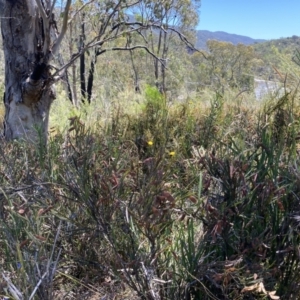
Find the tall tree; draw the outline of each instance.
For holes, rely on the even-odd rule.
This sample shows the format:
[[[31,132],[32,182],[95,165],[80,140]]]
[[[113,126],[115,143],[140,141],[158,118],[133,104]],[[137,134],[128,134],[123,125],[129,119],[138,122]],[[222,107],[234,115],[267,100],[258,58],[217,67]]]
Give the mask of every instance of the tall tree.
[[[199,10],[201,2],[200,0],[142,0],[137,7],[136,13],[140,18],[144,22],[157,25],[152,27],[147,35],[147,39],[149,42],[151,51],[161,58],[162,63],[155,59],[153,60],[154,68],[154,73],[156,85],[159,90],[164,93],[166,90],[166,74],[169,50],[170,45],[173,39],[178,36],[178,31],[183,33],[187,32],[191,33],[191,32],[199,22]],[[158,25],[162,30],[156,30]]]

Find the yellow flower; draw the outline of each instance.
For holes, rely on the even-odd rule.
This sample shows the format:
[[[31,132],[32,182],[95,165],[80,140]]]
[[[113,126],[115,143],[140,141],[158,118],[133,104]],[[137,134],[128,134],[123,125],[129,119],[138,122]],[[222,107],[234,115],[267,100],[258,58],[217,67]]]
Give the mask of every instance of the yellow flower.
[[[149,141],[146,143],[150,146],[152,146],[153,145],[153,141]]]
[[[170,157],[171,156],[174,156],[175,155],[175,151],[173,151],[169,152]]]

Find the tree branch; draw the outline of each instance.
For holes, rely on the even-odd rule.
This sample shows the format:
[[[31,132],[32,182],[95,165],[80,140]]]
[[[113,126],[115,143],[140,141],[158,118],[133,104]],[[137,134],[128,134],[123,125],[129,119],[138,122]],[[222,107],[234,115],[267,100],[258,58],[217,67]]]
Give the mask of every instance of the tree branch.
[[[115,47],[108,49],[104,49],[98,52],[97,51],[97,56],[109,51],[131,51],[137,49],[143,49],[156,59],[167,69],[167,68],[164,63],[164,60],[158,57],[145,46],[141,45],[135,45],[137,46],[129,47]],[[69,62],[56,71],[53,75],[54,82],[60,79],[67,68],[72,65],[74,61],[80,57],[84,51],[86,51],[93,46],[89,47],[86,47],[79,52],[75,54]]]
[[[61,32],[56,40],[53,45],[52,50],[52,57],[55,56],[59,49],[61,43],[67,30],[68,24],[68,18],[70,7],[72,0],[67,0],[67,2],[64,11],[64,15],[63,24]]]
[[[105,31],[109,24],[109,23],[117,11],[119,6],[121,5],[121,1],[123,0],[118,0],[120,1],[116,3],[115,7],[114,7],[112,12],[110,13],[105,23],[103,25],[102,23],[100,28],[98,37],[104,34]]]
[[[69,19],[68,24],[70,24],[79,12],[81,12],[86,6],[95,1],[96,0],[91,0],[89,1],[84,4],[77,10],[76,11],[73,16]]]
[[[104,49],[107,51],[131,51],[137,49],[143,49],[147,52],[157,60],[166,68],[167,68],[164,63],[165,60],[160,58],[154,54],[154,53],[150,51],[148,47],[141,45],[135,45],[137,46],[127,47],[115,47],[108,49]]]
[[[50,16],[52,14],[56,3],[56,0],[53,0],[50,11]]]
[[[184,35],[174,28],[170,28],[166,29],[162,25],[154,24],[156,23],[145,24],[141,22],[119,22],[113,26],[103,39],[99,40],[101,36],[101,28],[98,36],[94,38],[82,49],[73,55],[70,61],[60,68],[56,70],[52,77],[55,82],[60,79],[67,68],[73,64],[83,53],[89,49],[97,46],[100,47],[105,43],[115,39],[123,35],[124,33],[129,34],[133,32],[137,32],[145,38],[141,32],[144,29],[155,28],[166,33],[167,31],[171,31],[175,32],[184,43],[194,51],[199,52],[203,55],[206,60],[207,58],[203,52],[195,48],[187,39]],[[159,57],[155,54],[146,46],[140,45],[129,47],[115,47],[108,49],[104,49],[97,52],[97,56],[108,51],[131,51],[137,49],[143,49],[147,52],[153,57],[161,63],[164,68],[167,68],[165,64],[165,60]],[[131,30],[123,31],[112,36],[112,33],[116,30],[122,26],[126,26]],[[120,1],[116,4],[115,9],[120,5]],[[107,20],[105,23],[104,27],[108,25],[109,21]],[[108,19],[111,20],[111,18]]]
[[[36,0],[37,5],[39,9],[39,11],[43,19],[43,21],[47,20],[47,15],[45,10],[42,4],[41,0]]]

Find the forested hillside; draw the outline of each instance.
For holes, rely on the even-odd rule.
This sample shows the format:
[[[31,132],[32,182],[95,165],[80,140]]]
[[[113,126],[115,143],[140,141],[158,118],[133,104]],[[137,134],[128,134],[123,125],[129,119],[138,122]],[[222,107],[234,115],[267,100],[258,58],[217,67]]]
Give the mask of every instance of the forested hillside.
[[[208,40],[205,51],[195,48],[199,2],[133,1],[70,1],[60,10],[50,1],[0,1],[9,17],[19,12],[18,18],[2,18],[2,26],[9,26],[11,35],[3,34],[3,48],[15,50],[1,53],[1,91],[5,97],[1,112],[5,124],[0,146],[0,299],[63,300],[76,299],[126,300],[293,299],[300,299],[300,238],[299,234],[300,214],[300,122],[299,84],[300,74],[300,38],[296,36],[249,45]],[[254,92],[257,80],[276,82],[282,88],[257,99]],[[50,111],[49,131],[35,123],[30,128],[26,122],[32,111],[40,113],[44,124],[48,107]],[[45,90],[54,99],[45,110],[40,104]],[[30,32],[26,46],[20,42],[26,33],[26,27]],[[34,24],[19,23],[24,16]],[[129,19],[126,13],[130,7],[134,20]],[[41,34],[31,34],[37,27]],[[50,34],[58,36],[51,43]],[[48,11],[41,3],[48,4]]]
[[[236,45],[239,43],[247,45],[251,45],[252,44],[265,42],[265,40],[260,39],[256,39],[245,36],[229,33],[221,31],[213,32],[206,30],[197,30],[196,33],[197,39],[196,46],[198,49],[202,49],[206,50],[207,48],[206,44],[208,40],[215,40],[232,43]]]
[[[234,89],[238,92],[246,89],[250,95],[253,91],[254,78],[283,82],[287,74],[295,76],[300,71],[297,62],[297,51],[300,38],[296,37],[264,42],[251,45],[238,44],[236,45],[222,41],[209,40],[206,45],[206,50],[190,51],[177,35],[172,33],[165,42],[164,46],[159,42],[159,36],[154,34],[150,36],[154,51],[158,55],[163,51],[162,47],[168,48],[163,61],[157,61],[143,49],[138,49],[131,51],[114,51],[101,54],[97,59],[94,76],[97,83],[97,89],[93,90],[92,100],[103,97],[103,92],[114,95],[122,91],[135,90],[140,91],[145,84],[156,86],[166,93],[168,100],[175,100],[179,97],[185,97],[189,94],[196,93],[205,89],[212,91],[224,92],[228,87],[228,90]],[[77,102],[81,102],[79,98],[85,93],[80,88],[80,75],[86,82],[92,63],[93,54],[87,53],[84,58],[85,69],[81,73],[79,62],[69,69],[69,79],[74,89],[74,96]],[[112,47],[125,46],[127,42],[126,38],[121,38],[112,43]],[[190,32],[187,36],[192,42],[195,38]],[[63,52],[68,54],[68,48]],[[162,49],[157,49],[159,44]]]

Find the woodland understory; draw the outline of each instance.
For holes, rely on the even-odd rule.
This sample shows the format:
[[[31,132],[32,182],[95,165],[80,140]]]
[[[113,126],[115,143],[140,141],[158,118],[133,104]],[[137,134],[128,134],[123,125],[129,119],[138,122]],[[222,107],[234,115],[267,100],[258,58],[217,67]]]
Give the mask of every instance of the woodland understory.
[[[300,299],[300,186],[299,153],[300,149],[299,52],[300,38],[296,36],[248,46],[209,40],[206,50],[195,49],[187,40],[194,41],[195,36],[190,24],[186,24],[184,35],[180,35],[178,28],[174,31],[162,30],[163,20],[139,31],[118,10],[112,10],[118,17],[120,32],[130,23],[131,29],[109,38],[95,34],[101,15],[92,14],[81,1],[75,1],[77,6],[70,10],[71,17],[59,53],[51,58],[48,65],[25,61],[31,73],[16,72],[26,83],[43,78],[44,88],[51,80],[51,106],[48,131],[35,127],[33,144],[25,138],[9,139],[1,137],[0,158],[0,299],[102,299],[188,300],[223,299]],[[259,99],[255,98],[255,79],[277,81],[281,88]],[[1,93],[5,91],[7,80],[4,65],[5,57],[1,52]],[[1,121],[8,120],[7,107],[13,102],[6,92],[5,104],[0,109]],[[103,44],[99,47],[87,47],[89,41]],[[76,56],[64,73],[59,70]],[[144,22],[143,15],[135,15],[135,22]],[[142,40],[147,42],[147,47],[136,46]],[[61,14],[57,22],[62,24],[66,18]],[[116,25],[106,22],[107,30]],[[20,106],[31,107],[22,100]]]

